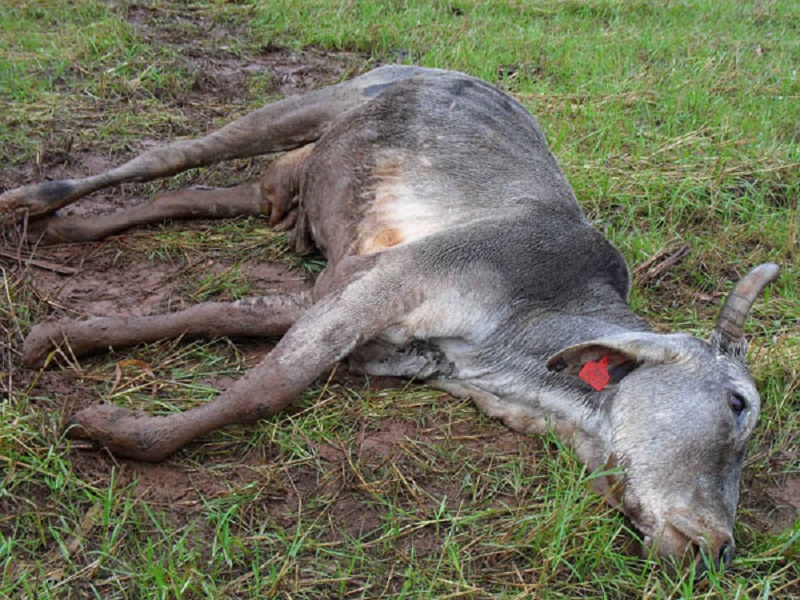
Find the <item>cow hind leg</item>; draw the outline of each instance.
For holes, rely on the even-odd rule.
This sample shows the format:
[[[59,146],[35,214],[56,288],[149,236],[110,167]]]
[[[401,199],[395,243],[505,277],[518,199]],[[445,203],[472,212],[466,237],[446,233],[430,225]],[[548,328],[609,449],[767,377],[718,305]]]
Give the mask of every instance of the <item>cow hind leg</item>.
[[[15,221],[24,215],[34,219],[50,213],[92,192],[123,183],[148,181],[173,175],[186,170],[237,158],[244,158],[287,151],[317,140],[339,116],[370,101],[383,88],[423,72],[419,67],[388,65],[348,81],[314,91],[302,96],[284,99],[243,116],[207,136],[191,140],[181,140],[143,153],[122,165],[99,174],[80,179],[53,181],[25,186],[0,193],[0,221]]]
[[[141,205],[98,216],[51,216],[29,223],[27,234],[30,242],[42,244],[55,244],[69,242],[85,242],[99,240],[137,226],[159,223],[169,220],[198,219],[203,218],[216,219],[249,216],[266,216],[271,225],[279,229],[284,229],[294,224],[301,171],[314,145],[308,145],[280,156],[269,165],[259,183],[207,190],[188,189],[160,194]]]

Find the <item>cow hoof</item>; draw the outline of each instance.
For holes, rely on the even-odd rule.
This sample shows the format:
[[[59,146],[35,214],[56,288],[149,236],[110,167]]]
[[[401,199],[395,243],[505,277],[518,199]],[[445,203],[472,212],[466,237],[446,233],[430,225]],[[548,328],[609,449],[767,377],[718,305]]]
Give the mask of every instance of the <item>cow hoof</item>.
[[[154,417],[141,412],[135,412],[110,405],[96,405],[81,410],[73,415],[67,423],[67,434],[69,438],[90,440],[107,449],[116,456],[151,462],[158,462],[165,459],[177,449],[165,439],[168,429],[165,417]]]
[[[48,322],[35,325],[28,334],[23,343],[22,360],[23,365],[28,368],[33,368],[43,366],[48,355],[56,346],[64,340],[64,333],[61,326],[58,322]]]

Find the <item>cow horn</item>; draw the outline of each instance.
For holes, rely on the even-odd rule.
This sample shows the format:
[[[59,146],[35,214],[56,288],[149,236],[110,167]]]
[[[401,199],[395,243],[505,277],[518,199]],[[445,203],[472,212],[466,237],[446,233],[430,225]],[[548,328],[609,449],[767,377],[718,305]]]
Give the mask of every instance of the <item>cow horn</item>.
[[[737,282],[734,288],[727,297],[720,311],[717,323],[711,337],[713,342],[722,352],[744,360],[747,347],[743,341],[743,326],[750,308],[766,286],[777,279],[779,272],[779,266],[773,263],[764,263],[754,268]]]

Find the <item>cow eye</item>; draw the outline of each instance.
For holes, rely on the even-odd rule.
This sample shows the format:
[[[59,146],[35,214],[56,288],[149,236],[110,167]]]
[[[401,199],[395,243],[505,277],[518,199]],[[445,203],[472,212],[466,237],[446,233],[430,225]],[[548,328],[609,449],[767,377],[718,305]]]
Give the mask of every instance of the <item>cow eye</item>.
[[[727,397],[729,406],[733,413],[738,417],[743,413],[747,406],[747,402],[741,395],[734,392],[729,392]]]

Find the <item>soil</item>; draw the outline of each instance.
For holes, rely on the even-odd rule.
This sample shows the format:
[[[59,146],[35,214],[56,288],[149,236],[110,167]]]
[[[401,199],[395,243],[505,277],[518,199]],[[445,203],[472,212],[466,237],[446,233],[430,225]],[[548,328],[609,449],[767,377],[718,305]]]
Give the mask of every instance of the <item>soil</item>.
[[[346,448],[327,443],[311,443],[311,448],[329,469],[324,474],[311,467],[295,467],[289,475],[272,467],[272,447],[242,449],[243,443],[231,454],[225,454],[225,441],[213,440],[200,468],[176,460],[154,465],[116,459],[101,452],[75,450],[72,454],[75,474],[101,488],[109,484],[114,474],[118,486],[133,485],[137,496],[168,509],[178,523],[205,509],[205,502],[257,481],[272,486],[261,507],[277,525],[290,527],[305,497],[329,497],[328,517],[354,537],[379,527],[384,509],[364,503],[359,485],[345,479],[343,464],[351,457],[358,456],[364,469],[378,469],[389,461],[410,460],[402,448],[411,442],[443,441],[474,459],[490,448],[492,454],[522,452],[530,455],[532,465],[543,442],[515,434],[494,423],[448,422],[446,415],[407,415],[363,423],[356,447]],[[6,240],[2,264],[25,278],[28,296],[39,317],[65,316],[147,314],[174,309],[185,301],[178,284],[187,264],[132,255],[122,237],[103,242],[36,249],[34,255],[38,262],[25,266],[7,257],[18,252],[15,240]],[[168,42],[179,48],[188,66],[200,73],[191,96],[176,98],[176,110],[183,110],[188,128],[204,131],[217,108],[203,109],[204,104],[215,107],[237,100],[253,75],[266,76],[274,85],[265,95],[290,95],[331,83],[354,70],[356,62],[363,71],[375,64],[353,53],[296,52],[280,48],[264,47],[259,54],[242,58],[221,50],[212,54],[194,49],[188,41],[173,37]],[[783,467],[797,463],[798,457],[778,457],[769,474],[749,474],[745,479],[741,503],[743,519],[758,530],[774,532],[790,527],[800,514],[800,474],[781,471]],[[7,188],[41,178],[73,178],[97,172],[118,162],[106,148],[84,146],[64,160],[65,142],[53,144],[38,167],[6,168],[0,184]],[[98,402],[97,393],[75,370],[50,369],[41,374],[35,388],[33,406],[66,415],[80,407]],[[243,271],[255,295],[282,286],[309,285],[285,265],[245,261]],[[81,201],[66,212],[99,214],[143,199],[147,188],[129,186],[122,190],[103,191]],[[425,503],[445,494],[458,506],[465,492],[435,480],[416,482],[425,492],[418,501]],[[151,9],[134,5],[130,11],[130,21],[154,36],[165,35]],[[366,381],[339,371],[334,381],[360,390],[369,385],[372,392],[397,385],[392,379]],[[402,541],[401,553],[413,542],[416,555],[440,549],[430,530],[423,530]],[[254,363],[270,349],[269,344],[249,342],[242,347],[246,362]],[[11,368],[23,382],[32,382],[35,374],[21,370],[14,357]],[[232,382],[227,377],[209,383],[221,389]],[[211,40],[236,32],[209,30]],[[224,478],[215,473],[214,466],[225,464]],[[58,272],[47,265],[68,266],[68,272]],[[224,258],[218,258],[216,268],[225,268]],[[15,337],[13,343],[18,350],[22,339]],[[136,152],[152,142],[144,140]]]

